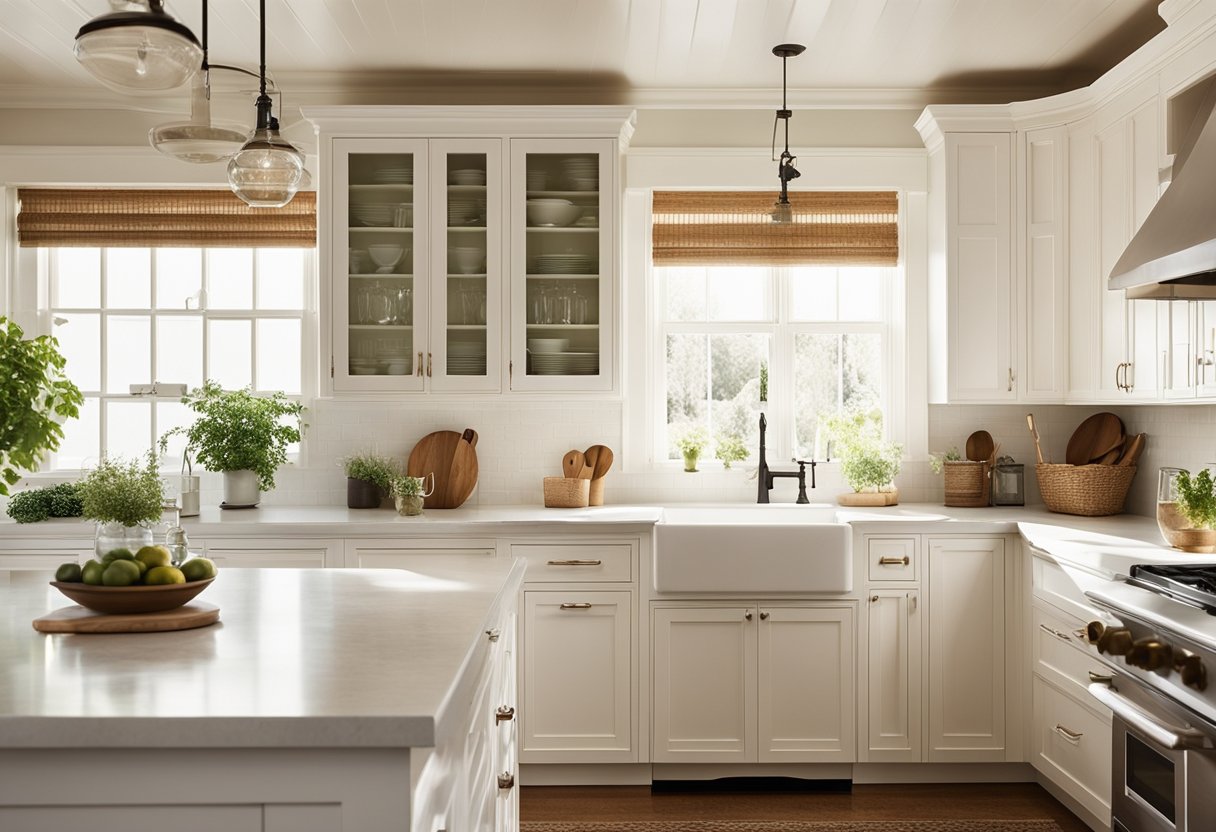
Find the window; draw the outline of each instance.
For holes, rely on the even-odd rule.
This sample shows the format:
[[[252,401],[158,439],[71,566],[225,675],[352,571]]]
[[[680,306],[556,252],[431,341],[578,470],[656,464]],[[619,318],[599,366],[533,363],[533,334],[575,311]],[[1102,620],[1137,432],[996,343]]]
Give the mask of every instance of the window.
[[[167,429],[191,422],[192,415],[176,395],[131,395],[130,385],[185,384],[191,390],[209,378],[230,389],[251,386],[257,391],[281,390],[294,398],[302,395],[305,292],[311,281],[313,253],[307,248],[57,248],[39,249],[39,261],[47,278],[51,328],[67,360],[67,374],[86,395],[79,419],[66,422],[64,439],[51,465],[57,470],[86,467],[104,453],[129,457],[145,453]],[[170,446],[166,467],[179,465],[183,440],[179,436],[176,446]]]
[[[657,353],[666,356],[658,374],[656,459],[679,459],[676,442],[685,431],[701,426],[712,439],[702,457],[711,457],[717,440],[734,434],[755,454],[757,448],[761,366],[768,368],[767,442],[769,459],[822,457],[826,451],[820,425],[826,415],[851,408],[887,410],[889,324],[896,267],[865,266],[655,266],[654,272],[659,320]]]

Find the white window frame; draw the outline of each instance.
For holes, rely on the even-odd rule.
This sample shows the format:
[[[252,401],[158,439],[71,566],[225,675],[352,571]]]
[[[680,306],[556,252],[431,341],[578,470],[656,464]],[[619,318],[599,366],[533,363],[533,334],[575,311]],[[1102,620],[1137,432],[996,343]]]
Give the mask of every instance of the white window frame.
[[[217,309],[197,308],[156,308],[155,257],[151,265],[150,309],[121,309],[105,307],[106,258],[104,246],[97,246],[101,251],[100,279],[101,305],[97,307],[53,307],[51,286],[53,250],[49,248],[17,248],[15,278],[10,283],[13,318],[35,334],[54,334],[54,314],[99,314],[101,318],[99,357],[104,377],[107,344],[105,322],[107,316],[118,315],[148,316],[151,328],[150,357],[153,374],[156,363],[155,324],[158,317],[202,316],[203,322],[203,378],[208,378],[208,320],[247,320],[251,322],[250,378],[256,381],[257,343],[256,319],[301,320],[301,390],[286,397],[307,405],[316,398],[318,383],[317,345],[318,341],[318,274],[316,248],[305,251],[303,270],[303,308],[298,310],[252,309]],[[152,404],[155,431],[155,403],[180,401],[176,396],[137,395],[81,389],[85,397],[99,399],[99,448],[104,452],[108,400],[146,401]],[[56,467],[55,454],[51,454],[42,470],[25,474],[27,480],[61,480],[79,476],[81,469]],[[289,454],[289,462],[307,466],[308,435],[305,431],[298,454]],[[34,291],[21,291],[23,276],[33,275]],[[204,295],[206,284],[206,254],[200,253]],[[252,269],[256,304],[257,259],[254,253]],[[147,382],[176,383],[179,379],[151,379]],[[271,392],[254,389],[255,394]]]
[[[764,334],[770,337],[769,387],[771,406],[767,409],[766,454],[769,464],[780,464],[795,457],[793,396],[794,390],[794,344],[796,336],[802,334],[879,334],[882,339],[880,402],[884,417],[884,430],[891,436],[892,376],[897,350],[892,343],[895,328],[892,324],[900,310],[896,308],[897,284],[902,281],[902,269],[894,267],[888,279],[882,282],[881,321],[792,321],[791,268],[779,266],[769,268],[766,318],[758,321],[709,321],[675,322],[665,320],[666,280],[662,270],[651,265],[647,282],[651,292],[650,354],[656,358],[648,394],[651,442],[648,452],[651,467],[657,470],[676,470],[684,466],[681,460],[667,458],[667,425],[666,340],[670,334]],[[700,464],[713,470],[725,466],[707,453]],[[801,457],[810,458],[810,449]]]

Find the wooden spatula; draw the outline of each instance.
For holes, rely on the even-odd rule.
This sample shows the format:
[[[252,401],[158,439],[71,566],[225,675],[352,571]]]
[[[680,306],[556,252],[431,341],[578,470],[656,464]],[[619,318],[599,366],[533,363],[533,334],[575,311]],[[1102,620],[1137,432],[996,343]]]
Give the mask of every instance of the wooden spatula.
[[[1140,433],[1131,438],[1125,443],[1122,454],[1116,464],[1119,466],[1131,466],[1135,465],[1144,448],[1146,439],[1146,434]]]
[[[600,479],[604,477],[610,468],[614,460],[614,456],[612,451],[608,446],[600,445],[592,446],[597,450],[596,459],[592,476],[593,479]]]
[[[572,450],[565,454],[562,461],[563,475],[567,478],[579,478],[585,465],[585,457],[582,451]]]
[[[1040,444],[1040,438],[1035,423],[1033,414],[1027,414],[1027,420],[1028,426],[1032,435],[1034,442],[1037,460],[1039,464],[1044,464],[1044,459]]]
[[[598,458],[599,450],[599,446],[593,446],[584,451],[584,465],[579,475],[581,479],[592,479],[595,465]]]

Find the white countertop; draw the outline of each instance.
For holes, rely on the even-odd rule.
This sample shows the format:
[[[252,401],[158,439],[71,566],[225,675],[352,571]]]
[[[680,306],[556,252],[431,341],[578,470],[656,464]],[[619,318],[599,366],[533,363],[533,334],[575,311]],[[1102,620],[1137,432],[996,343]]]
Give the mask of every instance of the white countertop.
[[[450,693],[459,682],[501,592],[517,593],[525,564],[502,558],[449,555],[416,558],[417,569],[225,569],[199,599],[221,607],[219,624],[183,632],[99,635],[45,635],[32,630],[31,619],[72,603],[47,583],[47,573],[14,573],[0,588],[0,748],[411,747],[432,745]]]

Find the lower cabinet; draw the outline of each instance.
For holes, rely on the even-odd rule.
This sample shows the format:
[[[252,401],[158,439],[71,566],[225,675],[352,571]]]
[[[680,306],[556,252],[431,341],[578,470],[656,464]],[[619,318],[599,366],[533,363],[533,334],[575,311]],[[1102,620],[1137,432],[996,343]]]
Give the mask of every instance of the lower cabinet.
[[[74,539],[63,539],[59,540],[30,538],[25,540],[17,539],[3,540],[3,549],[0,553],[0,581],[10,571],[44,571],[53,572],[60,565],[67,562],[78,562],[82,564],[94,555],[92,540]]]
[[[595,591],[525,589],[523,596],[525,647],[522,656],[522,757],[526,763],[585,762],[632,762],[639,759],[633,739],[633,707],[635,683],[632,672],[633,621],[635,614],[631,590]]]
[[[345,543],[344,557],[339,564],[349,568],[410,568],[411,560],[420,556],[472,555],[494,557],[496,553],[495,540],[437,539],[432,540],[382,539],[347,539]]]
[[[192,551],[203,553],[221,568],[316,568],[340,566],[342,562],[343,542],[339,540],[288,539],[284,540],[258,539],[242,540],[214,539],[210,540],[191,540],[190,547]]]
[[[1112,760],[1112,732],[1110,715],[1100,715],[1039,677],[1033,679],[1033,715],[1032,762],[1035,768],[1097,817],[1109,824]]]
[[[855,758],[853,607],[779,603],[758,605],[654,606],[652,612],[653,652],[653,762],[852,762]]]
[[[867,622],[868,642],[866,716],[866,749],[868,762],[918,762],[922,760],[923,738],[921,713],[922,697],[922,663],[920,599],[919,589],[870,589],[867,594]]]

